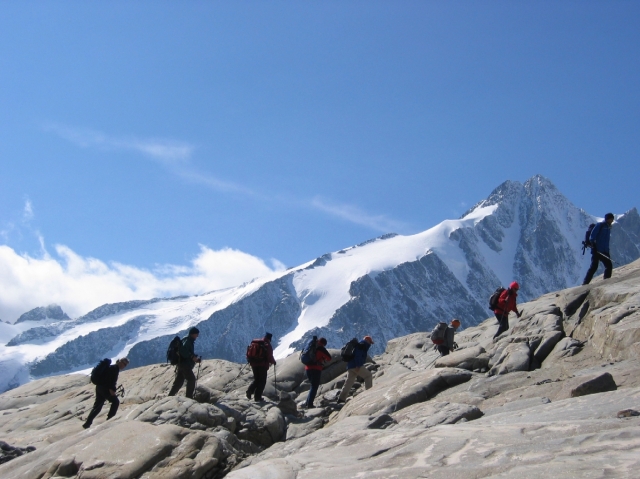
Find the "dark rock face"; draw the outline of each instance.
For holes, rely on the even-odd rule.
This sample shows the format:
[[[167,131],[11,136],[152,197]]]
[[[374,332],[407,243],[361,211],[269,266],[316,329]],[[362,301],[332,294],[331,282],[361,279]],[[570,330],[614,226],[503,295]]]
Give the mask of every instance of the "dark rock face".
[[[28,446],[24,448],[12,446],[3,441],[0,441],[0,464],[2,464],[21,456],[25,454],[36,450],[36,448],[32,446]]]
[[[60,306],[54,304],[44,307],[38,307],[21,315],[15,322],[19,323],[27,321],[40,321],[50,319],[58,320],[62,321],[71,319],[62,309]]]
[[[72,371],[82,364],[86,367],[93,366],[103,358],[110,357],[124,346],[126,342],[137,334],[140,327],[144,322],[144,317],[134,318],[123,325],[111,328],[104,328],[79,337],[66,343],[43,359],[32,364],[30,368],[31,374],[38,377]]]
[[[206,320],[197,324],[200,333],[195,346],[196,353],[206,358],[218,358],[245,362],[246,349],[252,337],[259,338],[264,336],[265,332],[271,332],[275,338],[280,338],[290,330],[300,314],[300,305],[291,282],[292,275],[287,275],[275,281],[267,283],[254,293],[232,304],[223,310],[214,313]],[[166,350],[174,334],[157,337],[152,340],[137,343],[131,350],[128,356],[132,367],[136,367],[166,361]],[[184,336],[186,330],[178,334]]]

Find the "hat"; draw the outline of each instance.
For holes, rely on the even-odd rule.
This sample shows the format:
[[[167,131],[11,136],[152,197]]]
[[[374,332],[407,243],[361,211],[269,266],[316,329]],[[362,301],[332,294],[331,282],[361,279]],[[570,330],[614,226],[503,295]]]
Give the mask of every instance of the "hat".
[[[610,219],[614,219],[614,214],[612,213],[607,213],[608,214],[605,214],[604,218],[606,219],[604,220]]]
[[[366,336],[362,339],[370,344],[374,344],[374,342],[371,336]]]
[[[268,332],[267,332],[264,337],[264,339],[271,341],[272,337],[272,334]]]
[[[461,324],[460,320],[456,319],[454,319],[451,321],[451,325],[457,327],[459,327]]]
[[[199,329],[195,327],[192,327],[189,331],[189,335],[195,334],[199,334]]]
[[[515,281],[514,281],[510,284],[509,289],[518,289],[520,288],[518,283]]]
[[[327,345],[327,341],[326,338],[322,337],[318,339],[318,343],[323,344],[321,345],[325,346]]]

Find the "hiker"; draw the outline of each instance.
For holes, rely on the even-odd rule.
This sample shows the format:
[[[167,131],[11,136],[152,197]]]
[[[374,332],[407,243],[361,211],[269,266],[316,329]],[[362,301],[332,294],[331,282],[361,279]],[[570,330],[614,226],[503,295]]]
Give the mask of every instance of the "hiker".
[[[517,293],[519,289],[519,284],[515,281],[513,281],[508,288],[501,293],[498,300],[496,309],[494,311],[495,316],[499,323],[499,328],[493,337],[494,339],[509,329],[508,317],[510,312],[515,312],[518,318],[520,318],[522,313],[518,311],[516,304]]]
[[[173,384],[168,396],[175,396],[184,383],[185,378],[187,382],[186,393],[186,397],[192,399],[194,395],[196,382],[196,378],[193,371],[195,364],[201,362],[201,357],[195,355],[194,348],[194,343],[199,335],[199,331],[196,327],[192,327],[186,337],[181,340],[182,345],[179,350],[179,361],[176,367],[176,376]]]
[[[119,405],[119,400],[116,393],[117,389],[117,383],[119,372],[129,364],[128,358],[119,358],[114,364],[107,367],[96,387],[96,398],[92,409],[82,427],[87,430],[91,425],[96,416],[100,413],[105,401],[109,401],[111,405],[107,416],[107,420],[111,419],[117,412]]]
[[[252,368],[254,379],[245,393],[248,400],[253,396],[255,401],[259,402],[263,401],[262,395],[266,385],[268,370],[271,364],[276,365],[276,362],[273,356],[273,349],[271,345],[272,334],[267,332],[262,340],[264,351],[263,357],[254,358],[248,357],[249,363]]]
[[[332,360],[330,353],[326,349],[327,341],[323,336],[317,340],[316,352],[315,357],[311,363],[305,366],[306,375],[311,385],[306,401],[302,408],[312,408],[314,407],[313,403],[317,393],[320,383],[322,371],[325,362]]]
[[[604,218],[604,221],[597,223],[593,229],[589,238],[589,242],[591,249],[592,257],[590,266],[582,284],[585,285],[589,284],[598,268],[600,260],[605,267],[603,279],[607,279],[611,277],[613,267],[609,248],[610,238],[611,226],[614,221],[614,213],[607,213]]]
[[[457,329],[460,327],[461,323],[458,319],[453,319],[450,323],[445,332],[444,342],[442,344],[438,344],[437,348],[440,353],[440,356],[445,356],[454,351],[457,346],[454,340],[454,335]]]
[[[374,342],[371,336],[365,336],[362,341],[359,342],[354,354],[353,359],[347,363],[347,378],[339,396],[338,402],[345,402],[348,395],[354,383],[357,376],[363,378],[365,383],[365,389],[369,390],[372,386],[372,374],[364,365],[366,361],[369,348],[374,344]]]

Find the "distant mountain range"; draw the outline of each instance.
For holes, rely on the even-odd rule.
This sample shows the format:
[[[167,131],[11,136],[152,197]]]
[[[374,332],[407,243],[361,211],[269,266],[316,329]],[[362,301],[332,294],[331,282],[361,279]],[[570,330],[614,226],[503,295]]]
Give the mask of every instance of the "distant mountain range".
[[[327,337],[330,347],[339,347],[350,338],[371,335],[376,341],[371,353],[381,354],[388,340],[417,331],[430,330],[437,321],[459,318],[463,325],[476,325],[491,315],[486,302],[494,289],[515,279],[521,284],[520,300],[527,301],[550,291],[562,289],[580,284],[590,261],[589,253],[582,255],[581,242],[589,224],[599,219],[574,206],[543,176],[535,176],[524,183],[506,181],[457,220],[447,220],[426,231],[410,236],[390,234],[323,256],[295,268],[251,281],[240,286],[197,296],[147,300],[105,305],[79,318],[71,319],[55,305],[27,312],[13,325],[0,322],[0,392],[35,378],[87,369],[104,357],[129,356],[133,367],[165,361],[166,348],[172,337],[196,325],[201,330],[195,351],[205,357],[243,361],[249,339],[271,332],[277,344],[276,355],[283,358],[314,334]],[[617,216],[612,230],[611,255],[618,264],[626,264],[640,257],[640,217],[635,207]]]

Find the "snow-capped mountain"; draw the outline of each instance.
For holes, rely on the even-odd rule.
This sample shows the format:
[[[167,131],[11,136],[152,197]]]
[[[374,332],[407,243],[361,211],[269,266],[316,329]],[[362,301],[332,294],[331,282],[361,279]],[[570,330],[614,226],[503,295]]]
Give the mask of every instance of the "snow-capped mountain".
[[[321,257],[300,266],[233,288],[197,296],[147,300],[105,305],[77,319],[35,321],[31,316],[14,325],[0,324],[0,391],[16,386],[36,377],[88,369],[104,357],[128,355],[134,367],[164,361],[167,346],[172,337],[197,324],[201,332],[195,350],[204,356],[243,361],[248,341],[269,331],[276,337],[276,357],[287,356],[313,333],[327,337],[330,347],[339,347],[353,336],[373,335],[375,342],[373,354],[381,353],[390,338],[431,329],[437,321],[458,317],[464,325],[474,325],[491,315],[486,300],[496,287],[517,280],[521,285],[519,301],[526,301],[547,292],[580,284],[591,256],[582,254],[581,243],[589,223],[599,220],[571,204],[546,177],[536,176],[524,183],[506,181],[459,219],[448,220],[424,232],[409,236],[390,234]],[[617,217],[612,232],[612,258],[623,265],[640,257],[640,216],[635,208]]]

